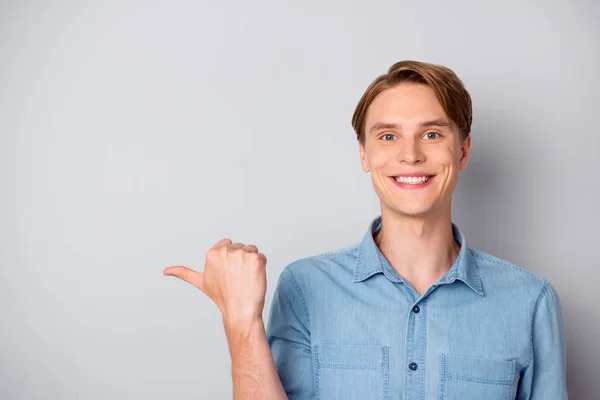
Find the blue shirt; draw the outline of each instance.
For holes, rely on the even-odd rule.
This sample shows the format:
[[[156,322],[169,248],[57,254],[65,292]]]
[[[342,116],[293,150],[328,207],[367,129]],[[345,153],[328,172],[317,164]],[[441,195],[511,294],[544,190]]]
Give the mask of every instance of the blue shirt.
[[[497,257],[469,248],[464,234],[452,223],[454,238],[462,246],[457,259],[447,273],[421,295],[393,269],[375,244],[374,237],[381,228],[381,217],[374,219],[361,242],[351,247],[298,260],[287,266],[280,276],[271,307],[267,328],[267,336],[279,375],[289,399],[398,400],[450,400],[567,399],[565,343],[559,298],[553,288],[546,280]]]

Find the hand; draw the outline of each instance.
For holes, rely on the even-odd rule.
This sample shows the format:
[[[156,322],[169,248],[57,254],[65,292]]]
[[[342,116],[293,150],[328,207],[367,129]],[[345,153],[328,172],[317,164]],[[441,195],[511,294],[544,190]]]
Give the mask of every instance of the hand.
[[[230,326],[241,327],[249,326],[258,320],[262,321],[262,313],[264,306],[266,290],[266,258],[264,254],[258,252],[258,248],[253,245],[245,245],[241,243],[234,243],[229,239],[223,239],[218,242],[207,252],[204,272],[200,273],[184,266],[174,266],[167,268],[163,271],[164,275],[175,276],[195,286],[212,299],[222,313],[226,327]]]

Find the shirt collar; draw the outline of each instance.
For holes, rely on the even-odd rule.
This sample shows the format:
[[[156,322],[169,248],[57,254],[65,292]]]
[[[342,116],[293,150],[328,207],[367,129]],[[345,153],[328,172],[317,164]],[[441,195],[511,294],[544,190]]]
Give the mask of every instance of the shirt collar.
[[[379,215],[371,223],[367,231],[359,245],[355,271],[353,278],[353,282],[361,282],[373,275],[377,273],[382,273],[390,280],[396,282],[404,282],[402,278],[390,265],[375,243],[374,238],[381,228],[382,224],[382,219]],[[457,259],[450,269],[443,277],[438,280],[437,284],[447,284],[459,280],[463,282],[478,294],[484,295],[480,276],[475,261],[472,256],[465,235],[453,222],[452,227],[454,238],[461,246]]]

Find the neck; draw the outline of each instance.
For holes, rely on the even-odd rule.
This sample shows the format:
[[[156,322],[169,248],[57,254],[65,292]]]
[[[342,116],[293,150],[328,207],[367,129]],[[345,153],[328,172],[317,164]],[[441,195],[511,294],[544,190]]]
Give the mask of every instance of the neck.
[[[460,246],[454,239],[452,227],[450,207],[436,215],[418,218],[401,215],[382,206],[382,227],[375,238],[375,242],[394,270],[404,279],[410,282],[413,287],[420,295],[424,292],[450,269],[459,254]]]

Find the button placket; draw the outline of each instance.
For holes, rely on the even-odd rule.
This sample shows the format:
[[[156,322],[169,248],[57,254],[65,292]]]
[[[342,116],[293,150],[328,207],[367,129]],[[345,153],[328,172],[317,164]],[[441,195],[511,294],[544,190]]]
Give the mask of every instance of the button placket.
[[[402,399],[406,400],[421,399],[420,394],[424,392],[425,357],[426,349],[426,299],[415,299],[416,301],[409,310],[406,337],[404,387]]]

